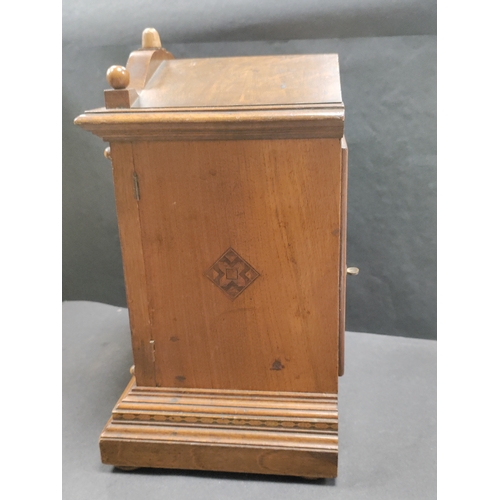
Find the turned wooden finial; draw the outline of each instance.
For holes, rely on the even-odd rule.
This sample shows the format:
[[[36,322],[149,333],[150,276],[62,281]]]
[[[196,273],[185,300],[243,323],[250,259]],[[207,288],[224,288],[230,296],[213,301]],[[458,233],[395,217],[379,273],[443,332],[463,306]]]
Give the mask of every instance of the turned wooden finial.
[[[124,67],[115,65],[110,67],[107,71],[106,76],[108,82],[112,88],[116,90],[121,89],[125,89],[128,85],[130,81],[130,76],[129,71]]]
[[[162,48],[160,37],[156,29],[152,28],[146,28],[142,34],[142,49],[158,49]]]

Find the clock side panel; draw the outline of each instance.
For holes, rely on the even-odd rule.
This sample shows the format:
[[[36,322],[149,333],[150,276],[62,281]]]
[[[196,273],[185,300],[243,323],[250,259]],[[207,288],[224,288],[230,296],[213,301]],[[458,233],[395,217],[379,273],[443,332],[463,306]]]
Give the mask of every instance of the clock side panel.
[[[110,144],[113,172],[116,204],[124,273],[132,341],[132,345],[136,379],[139,386],[156,386],[152,337],[148,292],[146,278],[138,202],[134,180],[137,176],[134,165],[132,144],[125,142],[118,142]]]
[[[166,387],[337,393],[338,370],[339,297],[341,246],[341,148],[339,139],[310,139],[306,140],[286,140],[167,142],[133,142],[134,185],[140,230],[134,237],[141,241],[142,263],[132,271],[137,283],[142,283],[141,300],[128,303],[149,325],[150,339],[154,349],[155,385]],[[145,329],[135,341],[134,350],[148,339]]]

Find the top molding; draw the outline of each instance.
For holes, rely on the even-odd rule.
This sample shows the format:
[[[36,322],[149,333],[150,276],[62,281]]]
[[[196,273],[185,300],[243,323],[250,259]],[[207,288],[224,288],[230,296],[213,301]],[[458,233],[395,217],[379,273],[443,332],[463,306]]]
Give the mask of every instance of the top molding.
[[[262,56],[173,60],[173,55],[163,49],[156,31],[150,28],[144,31],[143,48],[131,53],[126,68],[114,66],[108,70],[108,81],[114,89],[105,91],[106,108],[88,111],[76,119],[75,123],[108,141],[147,140],[212,140],[308,138],[342,138],[344,126],[344,106],[342,102],[337,54]]]

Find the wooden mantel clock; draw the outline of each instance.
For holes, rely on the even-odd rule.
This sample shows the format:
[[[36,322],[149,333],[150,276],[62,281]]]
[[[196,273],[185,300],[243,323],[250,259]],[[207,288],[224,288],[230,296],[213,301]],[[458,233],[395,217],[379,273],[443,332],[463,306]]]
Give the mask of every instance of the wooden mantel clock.
[[[134,359],[133,377],[116,405],[100,439],[102,462],[122,468],[153,467],[291,475],[313,478],[336,477],[338,450],[338,377],[343,373],[343,350],[346,259],[347,146],[343,137],[344,113],[336,54],[212,58],[175,60],[161,45],[157,31],[149,28],[143,32],[142,48],[130,54],[126,67],[112,66],[107,75],[111,89],[105,91],[105,108],[85,112],[74,121],[111,144],[106,153],[112,163]]]

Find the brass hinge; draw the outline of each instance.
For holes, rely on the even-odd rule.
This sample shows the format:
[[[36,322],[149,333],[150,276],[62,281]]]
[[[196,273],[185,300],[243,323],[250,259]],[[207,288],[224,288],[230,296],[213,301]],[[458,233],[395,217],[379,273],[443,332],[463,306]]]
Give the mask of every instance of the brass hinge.
[[[155,361],[155,342],[154,340],[150,340],[150,345],[152,354],[152,358],[153,364]]]
[[[136,172],[133,173],[134,191],[134,195],[136,200],[140,200],[140,196],[139,183],[138,176]]]

